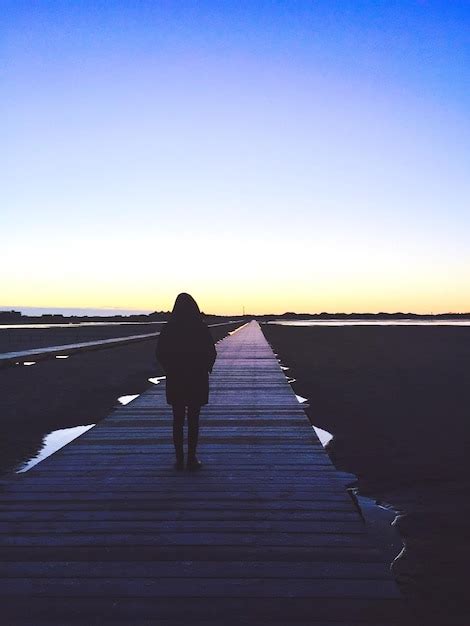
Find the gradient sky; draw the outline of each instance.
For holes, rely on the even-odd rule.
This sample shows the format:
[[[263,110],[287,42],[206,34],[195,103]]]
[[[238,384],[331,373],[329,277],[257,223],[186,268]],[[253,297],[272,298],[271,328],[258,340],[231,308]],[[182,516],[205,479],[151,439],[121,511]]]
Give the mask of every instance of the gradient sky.
[[[348,0],[198,2],[164,1],[21,2],[0,0],[1,222],[0,306],[115,307],[146,310],[169,309],[178,291],[190,291],[205,311],[224,313],[303,311],[469,311],[470,303],[470,1]]]

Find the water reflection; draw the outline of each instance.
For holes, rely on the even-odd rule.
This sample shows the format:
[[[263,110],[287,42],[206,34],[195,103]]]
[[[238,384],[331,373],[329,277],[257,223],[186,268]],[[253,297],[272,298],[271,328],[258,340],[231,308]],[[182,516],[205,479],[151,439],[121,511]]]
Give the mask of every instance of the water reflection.
[[[124,395],[118,398],[118,402],[123,405],[127,405],[128,404],[138,397],[139,397],[139,394],[136,394],[132,395]]]
[[[333,438],[333,435],[327,431],[316,426],[312,425],[312,427],[314,430],[320,441],[324,448]]]
[[[327,431],[316,426],[312,425],[312,427],[324,448],[333,438],[333,435]],[[299,403],[304,404],[308,401],[308,398],[295,394],[297,399]],[[292,381],[296,379],[292,379]],[[291,380],[288,381],[291,382]]]
[[[470,320],[466,319],[462,320],[420,320],[406,319],[384,320],[362,320],[357,319],[347,320],[339,320],[335,319],[325,320],[310,320],[277,320],[266,322],[269,324],[291,326],[470,326]]]
[[[55,430],[44,437],[42,444],[43,446],[39,453],[18,470],[17,473],[22,473],[27,471],[43,460],[87,431],[92,428],[96,424],[90,424],[70,428]]]
[[[382,550],[388,563],[391,563],[399,557],[404,549],[402,537],[393,523],[398,513],[393,507],[381,503],[373,498],[360,495],[359,490],[354,490],[357,501],[372,537]]]
[[[166,379],[166,376],[161,376],[159,377],[153,377],[148,379],[148,381],[156,385],[160,383],[162,380]]]

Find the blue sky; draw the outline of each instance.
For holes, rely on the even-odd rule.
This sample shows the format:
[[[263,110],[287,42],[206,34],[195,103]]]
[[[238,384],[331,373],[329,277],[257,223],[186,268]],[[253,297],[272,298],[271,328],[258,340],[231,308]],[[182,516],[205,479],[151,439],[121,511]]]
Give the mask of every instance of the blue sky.
[[[470,310],[469,274],[470,266],[470,130],[470,1],[313,1],[303,2],[2,2],[0,104],[5,150],[1,153],[2,191],[1,267],[2,305],[147,309],[168,309],[179,290],[194,293],[204,309],[212,312],[269,311],[411,310],[418,311]]]

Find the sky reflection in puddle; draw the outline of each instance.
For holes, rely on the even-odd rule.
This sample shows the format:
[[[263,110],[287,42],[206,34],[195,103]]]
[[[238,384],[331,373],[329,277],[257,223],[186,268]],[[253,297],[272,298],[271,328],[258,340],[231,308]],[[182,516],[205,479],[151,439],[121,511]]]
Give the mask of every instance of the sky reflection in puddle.
[[[317,435],[320,441],[324,448],[333,438],[333,435],[327,431],[318,427],[312,425],[312,427]]]
[[[44,437],[43,442],[43,447],[36,456],[31,459],[16,472],[18,473],[22,473],[27,471],[46,458],[61,448],[87,431],[92,428],[96,424],[89,424],[63,429],[53,431]]]
[[[157,384],[159,384],[162,380],[166,379],[166,376],[162,376],[158,377],[153,377],[148,379],[148,381],[156,385]]]
[[[360,495],[359,490],[354,490],[357,501],[367,525],[372,538],[381,549],[388,563],[390,563],[400,556],[404,547],[403,540],[396,527],[391,525],[398,513],[393,507],[379,503],[373,498]]]
[[[333,438],[333,435],[327,431],[313,425],[311,425],[324,448]],[[308,401],[308,398],[303,398],[305,397],[295,394],[297,399],[299,403],[304,404]]]
[[[138,397],[139,397],[139,394],[136,394],[132,395],[124,395],[118,398],[118,402],[123,405],[127,405],[128,404]]]
[[[379,319],[353,319],[349,320],[337,319],[313,320],[305,319],[307,320],[275,320],[266,322],[270,324],[285,326],[377,326],[466,326],[470,326],[470,319],[465,319],[458,320],[446,319],[393,319],[389,320]]]

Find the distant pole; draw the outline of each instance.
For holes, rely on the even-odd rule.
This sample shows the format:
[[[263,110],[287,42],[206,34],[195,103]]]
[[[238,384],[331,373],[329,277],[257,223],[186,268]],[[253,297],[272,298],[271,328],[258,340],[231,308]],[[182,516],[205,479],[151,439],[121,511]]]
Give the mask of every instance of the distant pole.
[[[243,314],[243,318],[245,315],[245,309],[244,304],[242,308]]]

